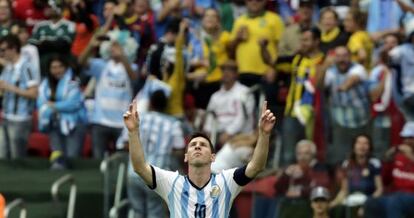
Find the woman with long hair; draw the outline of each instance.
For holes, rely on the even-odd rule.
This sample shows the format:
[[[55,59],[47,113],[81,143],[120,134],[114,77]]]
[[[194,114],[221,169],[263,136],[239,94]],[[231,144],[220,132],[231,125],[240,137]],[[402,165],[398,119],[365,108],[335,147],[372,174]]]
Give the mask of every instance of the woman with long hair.
[[[52,152],[50,159],[52,163],[52,169],[62,169],[66,168],[66,157],[78,157],[81,152],[85,134],[86,114],[86,110],[84,106],[84,98],[79,86],[79,82],[63,56],[55,55],[50,60],[48,65],[49,71],[46,78],[42,82],[39,89],[39,96],[37,100],[37,105],[39,112],[39,130],[48,134],[50,141],[50,145]]]
[[[361,134],[354,138],[352,146],[352,151],[349,158],[343,162],[340,172],[340,190],[335,199],[330,204],[331,208],[340,205],[344,205],[348,207],[357,207],[358,214],[360,217],[363,213],[361,207],[370,198],[376,198],[382,195],[383,191],[383,185],[380,174],[381,168],[381,164],[379,160],[372,157],[373,151],[373,147],[371,139],[368,135]]]

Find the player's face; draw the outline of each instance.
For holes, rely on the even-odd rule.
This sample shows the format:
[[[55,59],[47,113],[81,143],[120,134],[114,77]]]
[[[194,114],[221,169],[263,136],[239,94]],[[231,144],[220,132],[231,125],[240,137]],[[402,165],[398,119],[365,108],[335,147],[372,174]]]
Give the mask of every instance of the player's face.
[[[188,145],[186,154],[185,155],[185,162],[188,162],[188,164],[193,166],[200,167],[205,165],[210,164],[214,161],[215,156],[212,152],[209,143],[206,138],[200,137],[196,137],[191,140]]]

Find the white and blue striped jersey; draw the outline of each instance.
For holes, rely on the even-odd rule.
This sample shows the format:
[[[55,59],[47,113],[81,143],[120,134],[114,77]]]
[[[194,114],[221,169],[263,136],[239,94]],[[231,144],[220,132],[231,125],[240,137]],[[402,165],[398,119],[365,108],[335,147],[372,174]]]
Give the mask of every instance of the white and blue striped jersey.
[[[167,204],[169,209],[171,218],[221,218],[228,217],[232,203],[236,196],[241,192],[242,188],[239,184],[244,182],[236,182],[237,178],[237,175],[243,174],[243,177],[245,168],[235,168],[227,170],[223,170],[220,174],[212,174],[208,183],[203,187],[199,188],[190,181],[188,176],[181,175],[177,172],[167,171],[154,166],[152,166],[153,181],[155,181],[152,187],[156,193],[162,197]],[[245,177],[238,179],[246,181]]]
[[[95,92],[95,103],[93,113],[90,119],[92,123],[117,128],[121,128],[124,126],[123,119],[123,113],[128,107],[132,99],[132,88],[131,81],[125,68],[122,63],[116,63],[112,60],[107,61],[103,59],[91,59],[89,62],[89,68],[86,73],[95,77],[97,81]],[[137,68],[136,65],[131,65],[134,70]]]
[[[15,64],[10,64],[6,65],[2,72],[0,79],[6,83],[17,87],[24,90],[40,84],[40,77],[39,72],[33,69],[30,62],[26,60],[22,55],[19,59]],[[32,113],[35,107],[35,100],[30,99],[20,96],[15,93],[7,91],[3,93],[3,115],[6,119],[14,121],[26,121],[32,119]]]

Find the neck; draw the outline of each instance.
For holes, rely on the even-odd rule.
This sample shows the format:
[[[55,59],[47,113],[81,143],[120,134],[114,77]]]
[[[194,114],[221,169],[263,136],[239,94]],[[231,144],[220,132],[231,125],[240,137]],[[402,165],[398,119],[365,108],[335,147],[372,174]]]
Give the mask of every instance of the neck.
[[[320,53],[319,49],[315,49],[311,50],[308,54],[309,57],[312,58],[320,54]]]
[[[300,23],[300,27],[304,29],[309,28],[313,27],[312,26],[312,24],[311,20],[302,20]]]
[[[264,15],[262,14],[266,11],[262,10],[261,11],[253,12],[249,12],[249,16],[252,18],[259,17],[259,16]]]
[[[356,162],[359,164],[365,164],[367,160],[367,157],[364,155],[357,155],[356,158]]]
[[[209,164],[199,167],[189,166],[188,176],[192,183],[198,187],[202,187],[210,180],[211,174],[211,168]]]
[[[313,218],[329,218],[328,213],[326,212],[319,214],[314,214]]]
[[[227,83],[224,83],[223,85],[224,89],[228,91],[229,90],[234,86],[235,82],[231,82]]]
[[[20,56],[17,52],[17,54],[13,55],[13,57],[11,57],[10,61],[12,64],[16,64],[18,61]]]
[[[1,22],[0,21],[0,26],[4,26],[9,27],[11,23],[11,20],[9,19],[5,20]]]
[[[336,27],[334,27],[329,29],[325,29],[321,32],[328,33],[329,33],[333,31],[333,29],[334,31]]]
[[[216,38],[219,34],[220,30],[219,32],[219,28],[213,28],[209,29],[204,29],[206,33],[212,37],[212,38]]]

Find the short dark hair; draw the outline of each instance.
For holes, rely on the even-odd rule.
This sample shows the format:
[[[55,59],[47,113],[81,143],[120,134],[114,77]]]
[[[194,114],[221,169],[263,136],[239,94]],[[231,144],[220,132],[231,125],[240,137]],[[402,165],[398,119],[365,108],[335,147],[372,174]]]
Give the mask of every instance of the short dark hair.
[[[8,34],[0,39],[0,43],[6,43],[8,48],[10,49],[14,49],[19,53],[20,53],[21,45],[21,43],[18,37],[13,34]]]
[[[315,27],[311,27],[309,28],[304,28],[300,31],[303,33],[308,32],[308,31],[312,33],[312,35],[313,39],[317,39],[319,42],[321,38],[321,32],[319,28]]]
[[[199,137],[205,138],[209,143],[210,148],[212,153],[215,153],[215,150],[213,145],[210,139],[207,134],[206,134],[202,132],[194,132],[189,138],[188,142],[189,142],[193,139]],[[187,153],[188,146],[188,144],[185,149]]]
[[[175,18],[171,20],[167,23],[165,30],[165,33],[169,33],[178,34],[179,30],[179,26],[180,26],[181,19],[177,18]]]
[[[150,97],[150,103],[151,109],[158,112],[164,112],[167,106],[167,98],[164,92],[164,91],[160,90],[160,89],[153,92]]]

